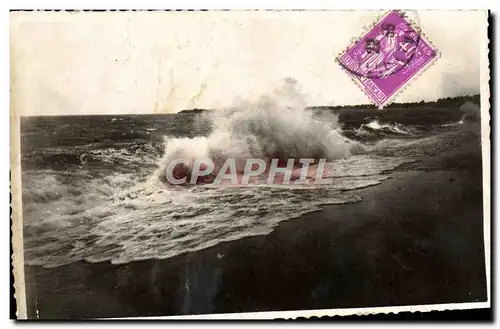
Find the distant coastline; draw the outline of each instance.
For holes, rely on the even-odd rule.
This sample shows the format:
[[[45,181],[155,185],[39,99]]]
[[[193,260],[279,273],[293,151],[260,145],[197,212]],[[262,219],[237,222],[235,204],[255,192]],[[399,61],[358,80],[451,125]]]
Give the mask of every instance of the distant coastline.
[[[480,106],[480,97],[479,93],[474,95],[468,95],[462,96],[441,98],[435,101],[424,101],[408,103],[392,103],[383,110],[385,111],[392,109],[417,108],[456,108],[469,101]],[[324,110],[335,111],[349,109],[356,109],[379,110],[374,104],[361,104],[359,105],[347,105],[325,106],[313,106],[306,108],[312,110]],[[214,111],[214,109],[206,109],[197,108],[193,109],[189,109],[178,112],[180,114],[188,114],[186,113],[194,114]]]

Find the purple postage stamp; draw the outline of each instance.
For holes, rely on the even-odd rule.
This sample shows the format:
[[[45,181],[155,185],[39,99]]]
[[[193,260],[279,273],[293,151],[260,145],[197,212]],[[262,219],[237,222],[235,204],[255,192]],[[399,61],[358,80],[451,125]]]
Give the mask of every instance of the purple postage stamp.
[[[372,29],[336,58],[339,63],[380,109],[386,106],[396,93],[404,86],[420,71],[437,58],[438,53],[415,27],[405,18],[404,14],[397,10],[393,10],[380,19]]]

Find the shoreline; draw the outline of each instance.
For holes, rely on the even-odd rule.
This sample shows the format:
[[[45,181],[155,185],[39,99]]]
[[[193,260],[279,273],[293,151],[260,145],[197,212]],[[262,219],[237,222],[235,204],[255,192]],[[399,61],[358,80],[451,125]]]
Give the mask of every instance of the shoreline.
[[[26,267],[27,294],[35,293],[37,299],[27,301],[29,319],[35,317],[36,307],[41,318],[78,318],[197,314],[379,306],[485,301],[486,291],[483,240],[481,179],[480,170],[461,170],[393,172],[391,179],[374,186],[352,192],[364,198],[361,203],[324,206],[322,210],[280,223],[272,233],[219,244],[213,247],[163,260],[145,260],[120,265],[80,262],[54,268]],[[37,284],[33,286],[33,273]]]

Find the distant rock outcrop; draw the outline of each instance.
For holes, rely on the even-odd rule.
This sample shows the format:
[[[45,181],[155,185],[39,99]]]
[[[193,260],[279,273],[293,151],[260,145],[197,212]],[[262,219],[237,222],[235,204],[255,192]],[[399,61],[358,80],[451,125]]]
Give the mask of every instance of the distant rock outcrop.
[[[187,113],[196,114],[210,111],[206,109],[202,109],[196,108],[195,109],[183,110],[178,113]]]

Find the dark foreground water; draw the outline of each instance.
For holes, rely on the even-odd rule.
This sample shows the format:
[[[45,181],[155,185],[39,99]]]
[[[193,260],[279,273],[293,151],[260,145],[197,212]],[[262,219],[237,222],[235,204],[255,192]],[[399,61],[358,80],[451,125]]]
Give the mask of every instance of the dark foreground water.
[[[331,159],[332,186],[291,188],[287,187],[214,188],[194,187],[173,189],[152,180],[165,152],[164,135],[182,142],[184,137],[205,136],[211,131],[191,114],[152,116],[27,118],[22,124],[23,203],[27,297],[30,317],[56,318],[107,317],[190,314],[397,305],[484,301],[486,296],[483,243],[481,169],[479,124],[461,121],[460,111],[430,110],[433,122],[389,122],[363,117],[336,122],[333,131],[363,146],[363,151],[346,158]],[[449,113],[438,121],[435,114]]]

